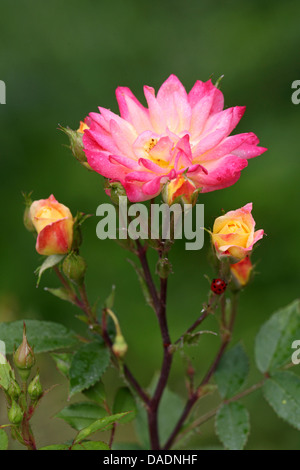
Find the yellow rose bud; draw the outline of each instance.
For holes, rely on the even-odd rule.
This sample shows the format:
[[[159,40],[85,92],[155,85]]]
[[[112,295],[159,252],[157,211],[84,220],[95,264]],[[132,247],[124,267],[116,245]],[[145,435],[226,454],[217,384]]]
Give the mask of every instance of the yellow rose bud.
[[[252,203],[250,203],[241,208],[230,212],[217,218],[214,223],[213,230],[211,234],[213,244],[215,248],[218,258],[221,259],[225,257],[230,259],[231,262],[236,262],[246,257],[252,250],[255,243],[265,235],[263,230],[254,231],[255,226],[255,222],[251,214],[252,208]]]
[[[197,201],[198,195],[195,184],[184,175],[183,174],[178,176],[166,184],[163,191],[162,195],[164,202],[171,206],[172,204],[177,202],[185,204],[190,204],[194,205]]]
[[[69,209],[65,206],[57,201],[52,194],[48,199],[35,200],[30,207],[29,213],[32,223],[38,234],[36,245],[36,249],[38,253],[43,255],[64,254],[71,250],[73,238],[73,218]]]

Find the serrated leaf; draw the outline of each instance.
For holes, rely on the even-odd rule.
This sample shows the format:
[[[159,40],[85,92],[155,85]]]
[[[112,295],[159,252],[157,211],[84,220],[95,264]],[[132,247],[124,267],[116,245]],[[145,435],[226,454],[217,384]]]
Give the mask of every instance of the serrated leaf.
[[[87,389],[99,381],[106,369],[109,363],[110,357],[108,349],[96,342],[93,343],[85,344],[74,354],[69,372],[70,382],[70,396]]]
[[[98,405],[88,402],[82,402],[80,403],[75,403],[68,406],[63,409],[55,415],[56,418],[60,418],[67,422],[70,426],[78,431],[88,426],[97,420],[106,416],[107,412],[102,408]]]
[[[8,446],[8,437],[6,433],[3,429],[0,429],[0,450],[7,450]]]
[[[38,277],[37,284],[37,288],[39,284],[41,279],[42,274],[47,270],[55,266],[61,262],[65,255],[62,255],[57,254],[53,255],[47,256],[41,266],[39,266],[35,271],[35,275],[36,273]]]
[[[286,364],[291,362],[291,344],[295,338],[300,338],[300,300],[297,300],[286,307],[274,313],[266,323],[264,323],[256,337],[255,346],[255,353],[256,363],[259,370],[264,373],[273,371]]]
[[[88,399],[93,401],[101,405],[106,401],[106,394],[104,385],[101,380],[93,386],[88,389],[83,391],[83,393]]]
[[[278,371],[271,376],[263,385],[263,393],[265,398],[276,413],[280,417],[300,431],[300,377],[289,371]]]
[[[232,402],[221,406],[217,413],[215,422],[217,435],[225,447],[230,450],[242,450],[246,444],[250,428],[249,415],[247,409],[241,404],[237,402]]]
[[[137,413],[137,409],[136,402],[130,390],[126,387],[121,387],[117,392],[114,402],[113,409],[113,414],[129,411],[132,412],[125,417],[124,416],[123,423],[132,421],[135,417]]]
[[[58,450],[68,450],[70,446],[62,444],[58,444],[56,445],[51,445],[40,448],[39,450],[53,451]]]
[[[59,299],[67,301],[73,304],[74,304],[74,300],[72,296],[69,291],[65,288],[64,287],[54,288],[49,288],[45,287],[44,290],[59,298]]]
[[[110,450],[110,447],[105,442],[99,441],[83,441],[82,443],[76,444],[71,447],[71,450]]]
[[[63,325],[53,322],[33,320],[26,320],[26,333],[29,344],[34,347],[34,352],[39,353],[51,351],[63,348],[67,348],[76,344],[77,340],[74,333]],[[15,322],[4,322],[0,324],[0,339],[6,343],[6,349],[8,354],[13,353],[14,345],[18,346],[22,342],[23,326],[23,319]]]
[[[69,378],[69,371],[71,364],[73,356],[73,354],[71,353],[55,353],[51,354],[51,356],[54,360],[57,368],[61,373],[61,374],[67,378]]]
[[[93,434],[98,431],[102,431],[107,430],[108,427],[112,424],[122,420],[122,418],[128,414],[126,413],[120,413],[112,415],[100,419],[96,421],[80,431],[77,435],[74,441],[75,444],[85,439],[92,434]]]
[[[222,398],[227,399],[235,395],[242,387],[245,383],[249,370],[249,361],[244,349],[240,343],[239,343],[225,353],[220,362],[214,375],[215,380],[218,386],[219,392]]]

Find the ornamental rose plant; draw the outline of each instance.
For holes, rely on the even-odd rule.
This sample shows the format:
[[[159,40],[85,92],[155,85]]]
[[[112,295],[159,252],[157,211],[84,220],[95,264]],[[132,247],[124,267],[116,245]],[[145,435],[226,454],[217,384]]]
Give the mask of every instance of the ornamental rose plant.
[[[145,213],[139,224],[151,220],[157,203],[163,201],[170,214],[170,229],[168,235],[151,238],[150,230],[133,237],[126,225],[118,228],[117,243],[130,252],[130,262],[137,272],[149,316],[153,313],[160,333],[159,342],[153,335],[153,350],[161,349],[162,359],[158,372],[148,368],[142,351],[126,337],[114,307],[115,289],[105,298],[90,299],[86,286],[87,263],[81,252],[83,223],[94,224],[91,214],[79,212],[73,217],[69,208],[56,200],[53,196],[33,201],[26,195],[25,225],[36,237],[36,251],[44,257],[36,272],[39,282],[46,271],[52,271],[58,284],[44,289],[59,299],[72,304],[75,313],[74,330],[80,321],[84,325],[78,334],[60,323],[27,319],[24,325],[20,321],[0,324],[0,386],[6,397],[7,419],[0,431],[0,446],[7,447],[7,429],[12,438],[30,450],[89,450],[142,449],[146,450],[201,449],[202,424],[214,418],[216,434],[224,449],[244,449],[250,429],[246,398],[250,393],[260,390],[277,415],[300,430],[299,376],[291,372],[291,344],[300,332],[300,301],[296,301],[278,311],[262,326],[255,339],[254,359],[261,378],[257,382],[246,386],[249,362],[245,349],[234,331],[237,314],[242,325],[244,312],[238,312],[238,300],[250,283],[256,273],[253,266],[254,249],[263,238],[264,229],[256,229],[252,203],[237,202],[238,208],[221,214],[224,203],[221,193],[219,199],[220,215],[213,222],[209,202],[206,207],[206,229],[212,242],[207,244],[212,265],[202,266],[194,253],[199,275],[208,279],[206,296],[199,288],[196,305],[189,305],[189,281],[184,285],[187,312],[179,312],[186,325],[179,337],[173,337],[168,324],[176,325],[176,315],[167,308],[167,292],[173,267],[170,261],[170,252],[175,241],[175,208],[182,210],[182,214],[198,214],[198,201],[203,193],[225,188],[236,183],[250,158],[261,155],[266,149],[258,145],[258,138],[251,132],[231,135],[245,111],[245,107],[236,106],[224,109],[223,93],[210,81],[197,81],[188,94],[177,77],[171,75],[155,94],[154,88],[144,86],[147,108],[139,102],[128,88],[119,87],[116,92],[120,116],[100,106],[99,113],[91,112],[76,130],[60,127],[69,136],[71,153],[84,168],[104,176],[104,190],[112,213],[120,215],[125,202],[131,211],[125,214],[125,219],[132,222],[134,210]],[[48,352],[68,385],[66,406],[60,410],[57,403],[57,416],[73,428],[73,437],[67,441],[40,443],[38,424],[30,423],[37,407],[43,412],[49,398],[40,380],[38,354]],[[127,361],[127,352],[132,349],[135,359],[148,373],[150,387],[145,387]],[[177,388],[185,391],[178,395],[170,376],[175,356],[183,360],[181,382]],[[131,421],[137,425],[128,429],[129,442],[120,442],[119,426],[126,426]],[[133,301],[126,298],[121,302],[123,322]],[[154,272],[148,261],[148,254],[151,249],[157,260]],[[104,236],[99,245],[99,266],[103,271],[101,249],[106,250]],[[115,383],[112,388],[111,372],[107,381],[106,372],[109,366],[114,369]],[[130,326],[137,338],[145,335],[135,324]],[[204,349],[202,337],[209,333]],[[199,368],[198,358],[201,353],[204,358]],[[259,220],[258,201],[254,207]],[[135,295],[135,285],[127,296]],[[198,348],[195,355],[188,346]],[[159,225],[155,233],[161,233]],[[77,401],[69,402],[75,396]]]

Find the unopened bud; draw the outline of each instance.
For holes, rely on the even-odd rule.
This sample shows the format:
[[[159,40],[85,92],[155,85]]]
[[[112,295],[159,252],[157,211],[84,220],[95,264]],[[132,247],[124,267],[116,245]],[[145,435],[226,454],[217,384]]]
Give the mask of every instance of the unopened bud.
[[[85,153],[83,149],[83,143],[82,139],[84,130],[89,127],[83,123],[82,123],[79,128],[78,130],[73,130],[69,127],[65,128],[61,126],[60,125],[60,129],[69,137],[70,144],[70,148],[75,158],[84,166],[88,169],[92,169],[91,168],[87,162],[87,159]],[[85,126],[87,127],[82,127]]]
[[[42,387],[40,381],[39,373],[37,373],[28,386],[28,393],[32,401],[38,400],[42,395],[43,393]]]
[[[18,400],[19,397],[21,393],[21,390],[19,384],[12,378],[9,385],[7,392],[10,397],[14,400]]]
[[[165,184],[162,193],[162,198],[164,202],[170,206],[175,203],[178,203],[182,205],[187,204],[195,205],[197,201],[199,193],[199,189],[197,189],[195,183],[191,180],[184,174],[180,174],[174,179]]]
[[[23,380],[27,380],[29,376],[31,368],[33,367],[36,361],[33,350],[29,344],[27,340],[26,333],[26,326],[24,322],[23,333],[23,340],[21,344],[13,354],[13,359],[15,364],[18,369],[20,375]]]
[[[119,205],[119,197],[127,197],[126,192],[122,184],[118,182],[110,182],[108,179],[105,185],[105,190],[106,194],[110,196],[111,200],[115,205]]]
[[[62,267],[65,276],[73,282],[77,284],[81,284],[84,278],[86,272],[87,266],[85,261],[84,258],[74,253],[71,253],[64,259]]]
[[[10,408],[8,411],[8,417],[9,421],[13,424],[20,424],[23,418],[23,412],[17,402],[13,400]]]
[[[160,258],[157,263],[156,268],[156,272],[160,277],[161,278],[166,279],[172,271],[172,266],[168,258]]]
[[[32,222],[32,220],[30,214],[30,207],[32,203],[31,197],[31,193],[27,194],[28,193],[23,193],[23,194],[25,205],[26,206],[24,211],[23,220],[24,225],[27,230],[31,232],[36,232],[36,230]]]
[[[114,353],[117,357],[122,358],[124,357],[128,349],[128,346],[123,336],[119,334],[117,334],[115,338],[114,345],[113,343],[112,349]]]

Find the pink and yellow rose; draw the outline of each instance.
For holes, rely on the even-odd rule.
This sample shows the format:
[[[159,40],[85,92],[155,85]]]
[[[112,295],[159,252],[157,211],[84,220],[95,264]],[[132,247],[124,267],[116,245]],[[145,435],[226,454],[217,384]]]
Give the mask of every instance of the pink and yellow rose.
[[[71,250],[73,238],[73,218],[69,208],[58,202],[52,194],[48,199],[43,199],[35,201],[31,204],[29,211],[29,217],[38,234],[37,238],[36,247],[37,252],[42,255],[65,254]]]
[[[267,148],[257,146],[259,141],[255,134],[251,132],[229,136],[245,113],[245,107],[238,106],[224,109],[224,98],[222,92],[212,84],[211,79],[206,82],[197,81],[188,94],[177,76],[172,75],[162,84],[156,96],[153,88],[145,86],[144,91],[148,106],[144,107],[127,87],[117,87],[116,95],[120,110],[120,116],[100,106],[99,113],[92,112],[85,120],[89,128],[82,126],[84,151],[91,168],[113,182],[118,181],[123,185],[130,201],[134,202],[148,200],[158,195],[166,183],[179,179],[184,173],[200,192],[207,192],[228,187],[238,181],[242,169],[248,165],[248,159],[262,154]]]
[[[264,233],[262,229],[255,231],[255,222],[251,214],[252,208],[252,203],[248,203],[243,207],[239,209],[227,212],[225,215],[219,217],[215,220],[212,233],[211,232],[212,241],[219,259],[226,257],[230,258],[231,262],[238,261],[243,259],[250,254],[255,243],[263,237]]]

